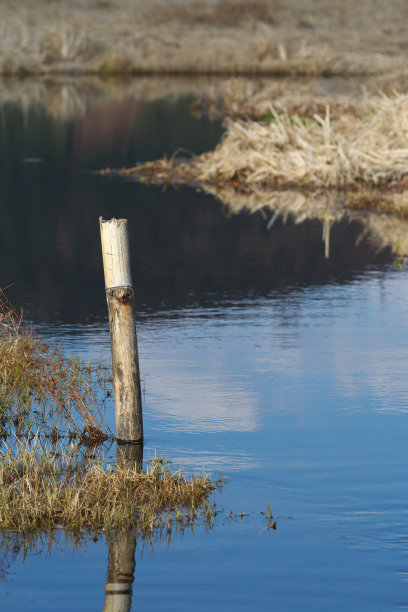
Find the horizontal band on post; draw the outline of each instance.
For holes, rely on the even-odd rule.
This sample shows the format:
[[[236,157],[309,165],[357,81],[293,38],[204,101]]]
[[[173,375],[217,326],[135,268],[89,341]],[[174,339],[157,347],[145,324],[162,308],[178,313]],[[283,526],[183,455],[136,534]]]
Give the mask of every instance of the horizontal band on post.
[[[114,289],[128,289],[133,290],[133,285],[128,284],[124,285],[121,285],[117,284],[115,285],[105,286],[105,289],[106,291]]]
[[[116,441],[118,445],[124,446],[126,445],[130,446],[130,445],[134,446],[135,445],[142,445],[144,444],[143,437],[137,440],[128,440],[117,438],[115,438]]]
[[[128,592],[132,590],[133,577],[129,576],[128,579],[121,580],[115,577],[116,582],[107,582],[105,586],[105,592],[117,593],[122,592]]]

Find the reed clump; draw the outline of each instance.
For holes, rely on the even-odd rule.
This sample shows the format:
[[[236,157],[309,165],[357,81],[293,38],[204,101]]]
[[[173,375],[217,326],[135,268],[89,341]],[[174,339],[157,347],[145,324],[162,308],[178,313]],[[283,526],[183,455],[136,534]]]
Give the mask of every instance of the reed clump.
[[[323,117],[316,112],[310,118],[279,111],[272,106],[264,121],[229,121],[223,141],[213,152],[196,159],[192,165],[197,180],[202,182],[225,181],[238,181],[247,185],[263,183],[275,184],[291,183],[298,187],[319,188],[342,188],[346,185],[356,187],[369,184],[377,185],[392,181],[403,181],[407,174],[408,150],[407,144],[408,126],[408,96],[401,94],[391,97],[377,96],[363,118],[345,113],[332,122],[330,108],[327,104]]]
[[[382,95],[373,100],[362,118],[357,113],[340,115],[332,121],[330,106],[326,105],[324,117],[315,112],[312,117],[307,116],[291,115],[284,109],[280,110],[270,105],[270,111],[263,121],[227,120],[226,131],[221,143],[213,151],[195,157],[191,160],[168,159],[121,171],[123,175],[145,176],[159,182],[168,179],[191,181],[202,186],[229,183],[235,186],[255,187],[260,185],[276,189],[305,189],[311,191],[318,189],[356,190],[370,186],[386,185],[399,193],[406,189],[408,161],[408,96],[401,94],[390,97]]]
[[[171,157],[116,171],[104,170],[102,174],[118,173],[123,176],[154,184],[192,185],[214,195],[233,212],[262,210],[271,226],[277,217],[291,218],[297,223],[314,218],[320,219],[325,228],[345,216],[361,221],[364,229],[379,248],[388,248],[404,255],[408,253],[408,146],[408,96],[395,93],[390,96],[383,94],[357,102],[343,113],[341,104],[335,105],[333,115],[330,104],[303,103],[293,115],[283,104],[269,105],[269,111],[261,120],[227,118],[225,135],[215,150],[187,159]]]
[[[113,468],[104,464],[102,460],[95,459],[88,463],[81,462],[76,447],[69,449],[62,446],[52,450],[35,443],[31,445],[19,443],[16,448],[4,448],[0,453],[0,528],[22,532],[60,527],[79,533],[84,531],[108,533],[113,530],[131,530],[143,536],[164,528],[171,530],[172,524],[182,528],[194,522],[202,507],[204,520],[209,506],[206,501],[210,492],[215,488],[210,477],[204,474],[188,478],[180,471],[173,472],[166,461],[156,458],[149,462],[143,472],[136,463],[120,462]]]

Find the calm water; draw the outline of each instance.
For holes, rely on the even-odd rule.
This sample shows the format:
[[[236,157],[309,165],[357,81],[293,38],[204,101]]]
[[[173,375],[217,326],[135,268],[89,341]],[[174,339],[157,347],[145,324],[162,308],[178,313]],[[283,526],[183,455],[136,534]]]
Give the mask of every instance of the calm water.
[[[228,218],[214,199],[188,190],[168,191],[102,178],[88,172],[99,167],[128,165],[185,147],[198,153],[215,145],[221,134],[221,126],[188,118],[188,100],[126,100],[94,109],[91,104],[83,115],[62,122],[39,107],[22,111],[12,103],[3,108],[0,130],[0,172],[2,223],[0,227],[1,285],[16,282],[9,294],[44,337],[87,359],[109,358],[109,342],[100,255],[98,216],[127,216],[132,239],[134,285],[137,293],[138,339],[144,391],[145,454],[156,451],[180,465],[223,473],[228,483],[214,498],[221,512],[212,531],[201,528],[145,551],[137,544],[132,610],[165,610],[388,611],[408,607],[408,496],[407,492],[408,348],[408,272],[393,267],[389,254],[376,252],[365,239],[355,246],[361,228],[345,222],[332,228],[332,256],[325,260],[319,222],[277,224],[268,232],[263,216],[238,215]],[[45,545],[23,562],[20,557],[10,563],[0,584],[1,610],[103,610],[109,548],[104,541],[91,542],[80,551],[71,551],[62,538],[59,549],[48,554]],[[264,515],[269,503],[277,523],[277,531],[267,530]],[[246,513],[243,519],[226,519],[229,511]],[[107,419],[114,426],[113,404],[108,406]]]

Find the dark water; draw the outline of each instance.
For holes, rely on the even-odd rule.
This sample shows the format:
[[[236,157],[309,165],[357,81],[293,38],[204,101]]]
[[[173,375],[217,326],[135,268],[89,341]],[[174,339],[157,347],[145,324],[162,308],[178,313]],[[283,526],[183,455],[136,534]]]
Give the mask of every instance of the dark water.
[[[222,133],[219,125],[188,118],[188,100],[147,102],[142,100],[108,105],[75,118],[61,122],[39,107],[23,112],[11,104],[2,109],[0,171],[2,222],[0,226],[1,285],[16,283],[7,293],[45,337],[88,360],[110,355],[99,241],[98,216],[129,218],[137,307],[139,348],[144,391],[145,455],[156,451],[179,465],[224,473],[228,485],[214,497],[220,512],[211,531],[200,528],[144,551],[137,543],[132,610],[327,610],[386,611],[408,607],[407,451],[408,274],[393,266],[389,254],[376,252],[366,239],[355,245],[362,228],[346,222],[333,226],[330,259],[325,259],[321,223],[312,221],[299,225],[278,223],[269,231],[261,214],[228,216],[214,199],[187,189],[166,191],[99,177],[88,172],[99,167],[128,165],[185,147],[196,153],[214,146]],[[17,555],[0,584],[1,610],[103,610],[109,551],[104,541],[92,542],[73,553],[61,538],[60,548],[48,554],[45,545],[23,562]],[[277,523],[277,531],[268,530],[264,515],[269,503]],[[229,511],[246,514],[243,518],[227,519]],[[113,427],[113,404],[106,417]]]

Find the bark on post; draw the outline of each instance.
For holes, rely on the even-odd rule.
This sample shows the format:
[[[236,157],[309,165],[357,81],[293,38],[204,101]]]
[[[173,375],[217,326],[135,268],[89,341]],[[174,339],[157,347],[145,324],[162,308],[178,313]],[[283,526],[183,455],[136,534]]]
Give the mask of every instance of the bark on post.
[[[138,443],[143,443],[143,428],[140,378],[132,281],[130,267],[129,247],[127,225],[127,219],[117,219],[105,220],[100,216],[100,225],[105,283],[106,294],[109,317],[116,419],[116,437],[119,442]]]

